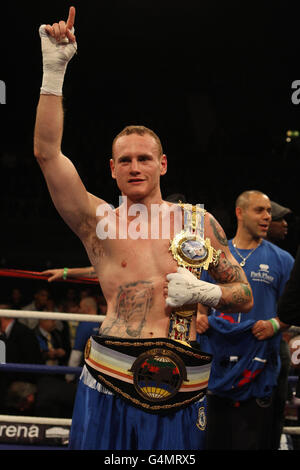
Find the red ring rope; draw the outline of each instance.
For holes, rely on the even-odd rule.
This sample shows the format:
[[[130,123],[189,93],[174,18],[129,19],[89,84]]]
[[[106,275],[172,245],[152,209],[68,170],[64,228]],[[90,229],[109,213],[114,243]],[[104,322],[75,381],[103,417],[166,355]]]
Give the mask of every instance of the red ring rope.
[[[37,279],[41,279],[47,280],[50,275],[42,274],[38,272],[13,269],[0,269],[0,277],[11,277],[18,278]],[[80,277],[77,278],[67,278],[66,280],[60,279],[53,281],[56,282],[66,282],[79,283],[94,284],[98,284],[98,278]]]

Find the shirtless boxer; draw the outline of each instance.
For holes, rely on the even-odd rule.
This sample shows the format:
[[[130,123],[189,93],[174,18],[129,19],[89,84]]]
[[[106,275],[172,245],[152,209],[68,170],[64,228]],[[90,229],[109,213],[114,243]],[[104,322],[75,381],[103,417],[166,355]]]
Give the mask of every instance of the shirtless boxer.
[[[228,250],[226,238],[221,227],[208,212],[205,216],[205,237],[209,238],[212,246],[221,252],[217,262],[208,269],[218,284],[214,285],[200,281],[184,268],[177,270],[178,266],[169,249],[170,239],[134,238],[118,238],[118,231],[115,239],[99,239],[96,231],[100,218],[96,213],[103,200],[87,192],[73,164],[61,151],[63,128],[62,88],[65,70],[77,47],[73,29],[76,8],[71,7],[67,21],[40,27],[43,59],[43,79],[37,112],[34,139],[34,153],[45,177],[52,199],[60,215],[81,240],[98,277],[107,303],[107,313],[98,337],[90,342],[86,355],[88,368],[84,368],[79,384],[72,422],[70,448],[79,449],[203,449],[203,432],[205,428],[205,420],[203,399],[177,408],[176,397],[185,395],[178,393],[170,405],[162,406],[140,399],[141,392],[132,400],[135,389],[127,384],[130,380],[129,365],[122,369],[125,362],[135,358],[134,347],[147,344],[156,344],[154,340],[168,338],[170,317],[174,306],[200,302],[231,312],[249,312],[253,303],[251,290],[243,271]],[[134,203],[140,203],[145,207],[151,224],[151,204],[163,204],[160,187],[160,177],[167,172],[167,158],[163,152],[159,138],[150,130],[141,126],[130,126],[114,138],[110,163],[111,173],[122,195],[127,197],[126,228],[137,216],[127,214]],[[113,368],[119,382],[104,379],[99,371]],[[196,335],[196,319],[194,315],[189,332],[189,342],[194,342]],[[184,358],[194,353],[192,348],[182,345]],[[122,217],[122,206],[114,210],[117,222]],[[168,340],[163,346],[172,348],[177,341]],[[174,237],[174,219],[172,218],[170,238]],[[107,338],[114,340],[113,346],[109,347]],[[163,410],[162,414],[155,409]],[[186,383],[191,383],[190,377]]]

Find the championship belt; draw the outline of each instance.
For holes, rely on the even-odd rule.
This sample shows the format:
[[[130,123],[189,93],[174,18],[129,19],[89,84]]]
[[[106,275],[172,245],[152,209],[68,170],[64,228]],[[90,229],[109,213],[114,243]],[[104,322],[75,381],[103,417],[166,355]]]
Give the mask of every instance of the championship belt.
[[[208,270],[210,265],[217,266],[220,256],[221,250],[215,250],[211,245],[209,237],[204,240],[204,220],[205,212],[203,205],[179,204],[184,212],[184,229],[176,235],[170,243],[170,251],[180,267],[184,267],[194,274],[200,280],[202,269]],[[192,317],[197,311],[196,305],[185,305],[176,309],[170,315],[169,338],[186,343],[188,343],[190,334],[190,329]]]
[[[181,408],[188,406],[204,397],[207,388],[210,372],[212,356],[193,347],[189,347],[167,338],[144,339],[132,339],[103,336],[90,336],[85,349],[85,365],[95,380],[130,404],[147,412],[157,414],[174,412]]]

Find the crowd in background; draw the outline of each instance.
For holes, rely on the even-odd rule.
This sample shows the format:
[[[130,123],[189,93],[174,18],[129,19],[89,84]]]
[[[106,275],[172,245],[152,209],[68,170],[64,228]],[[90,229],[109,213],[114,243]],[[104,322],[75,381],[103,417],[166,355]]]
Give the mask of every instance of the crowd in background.
[[[68,320],[37,319],[28,317],[24,318],[0,317],[0,338],[5,344],[6,354],[5,363],[32,364],[38,366],[67,366],[80,368],[83,364],[84,347],[89,336],[98,332],[101,321],[95,322]],[[1,371],[0,378],[0,414],[8,414],[65,418],[71,418],[79,374],[57,373],[49,373],[49,369],[38,373],[27,371],[26,366],[22,372]],[[93,315],[106,315],[106,302],[103,296],[90,287],[73,288],[68,286],[55,297],[55,291],[60,289],[50,288],[46,284],[31,292],[31,302],[27,302],[29,293],[18,287],[12,287],[5,298],[1,299],[0,308],[5,309],[69,313],[79,313]]]

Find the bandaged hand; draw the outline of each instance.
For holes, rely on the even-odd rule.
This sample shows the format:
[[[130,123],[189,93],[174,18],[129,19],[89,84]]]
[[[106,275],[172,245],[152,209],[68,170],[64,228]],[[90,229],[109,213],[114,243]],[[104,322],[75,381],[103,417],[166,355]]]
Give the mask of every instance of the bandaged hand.
[[[41,42],[43,62],[43,78],[41,90],[41,94],[48,94],[62,96],[62,92],[64,77],[68,62],[71,60],[77,49],[77,45],[75,40],[74,31],[75,8],[71,6],[67,22],[61,21],[52,25],[40,25],[39,32],[41,38]]]
[[[200,303],[212,307],[216,307],[221,299],[222,293],[221,288],[214,284],[199,280],[189,271],[185,268],[179,267],[176,273],[167,274],[168,286],[168,295],[166,299],[166,305],[173,307],[179,307],[186,304],[193,304]]]

